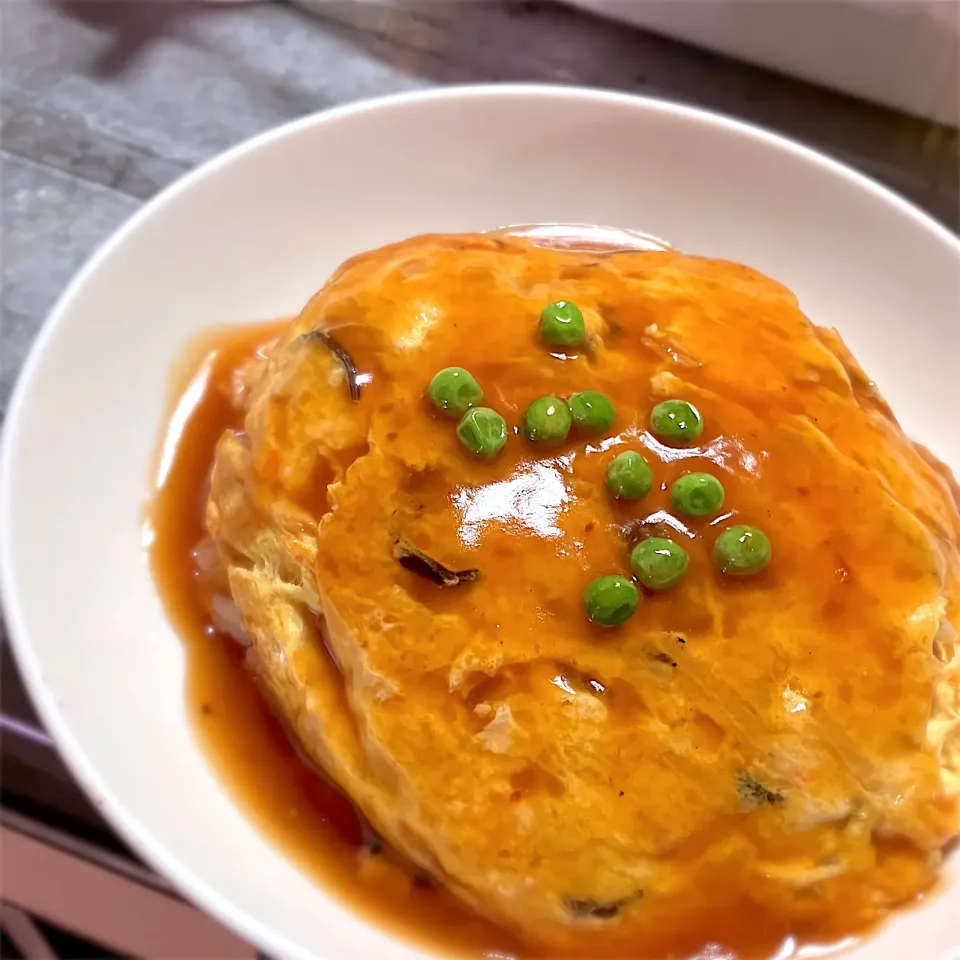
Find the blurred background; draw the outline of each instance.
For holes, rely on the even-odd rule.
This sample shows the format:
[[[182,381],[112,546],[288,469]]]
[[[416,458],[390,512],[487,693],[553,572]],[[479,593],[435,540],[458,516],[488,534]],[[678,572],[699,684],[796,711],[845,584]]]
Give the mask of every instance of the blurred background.
[[[955,231],[960,223],[960,3],[950,0],[584,0],[267,0],[184,2],[173,0],[0,0],[0,418],[29,345],[66,282],[101,242],[143,203],[185,172],[232,145],[282,122],[357,99],[448,84],[514,81],[589,85],[681,101],[746,119],[809,144],[894,188]],[[0,621],[0,788],[0,957],[255,957],[251,948],[189,906],[128,852],[74,785],[33,713],[13,666]]]

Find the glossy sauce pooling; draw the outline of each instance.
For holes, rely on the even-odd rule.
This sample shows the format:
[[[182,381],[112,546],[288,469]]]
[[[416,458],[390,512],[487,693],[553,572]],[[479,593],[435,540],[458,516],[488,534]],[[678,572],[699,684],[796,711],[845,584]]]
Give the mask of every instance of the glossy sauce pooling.
[[[376,837],[349,801],[303,757],[268,704],[248,664],[245,647],[230,634],[236,630],[236,613],[203,520],[215,447],[223,431],[241,426],[238,373],[279,333],[282,323],[217,330],[197,341],[183,358],[174,384],[178,396],[164,444],[158,489],[149,514],[147,533],[152,570],[169,616],[183,641],[188,664],[186,700],[198,737],[218,770],[254,821],[318,882],[359,906],[376,924],[401,931],[443,951],[479,955],[492,951],[518,955],[515,939],[472,914],[422,873],[414,870]]]
[[[839,345],[831,355],[785,291],[741,267],[655,255],[610,269],[598,258],[557,258],[523,249],[501,273],[490,271],[491,239],[423,239],[398,247],[392,271],[372,254],[348,264],[287,333],[278,385],[244,423],[255,469],[231,479],[258,498],[249,515],[290,501],[315,519],[327,510],[326,485],[352,465],[337,493],[340,508],[320,529],[315,573],[332,607],[361,638],[367,665],[405,694],[362,703],[366,733],[416,778],[417,803],[427,810],[455,865],[529,877],[540,901],[593,919],[568,925],[545,914],[553,946],[541,955],[656,957],[695,954],[714,942],[743,956],[771,956],[785,937],[826,940],[856,931],[930,886],[930,855],[950,832],[956,809],[942,794],[936,760],[924,744],[933,684],[927,621],[904,620],[945,596],[948,612],[956,613],[956,509]],[[588,631],[578,597],[590,577],[625,570],[629,541],[650,529],[673,533],[691,552],[691,571],[679,589],[647,597],[639,614],[616,634]],[[514,432],[503,455],[491,464],[466,458],[450,424],[422,403],[422,390],[438,367],[468,365]],[[555,452],[531,449],[516,431],[525,406],[538,395],[600,388],[615,401],[619,419],[608,437],[573,437]],[[716,533],[737,521],[763,526],[774,544],[770,569],[747,581],[724,580],[710,563]],[[559,297],[580,301],[596,339],[580,354],[549,354],[534,337],[538,307]],[[705,432],[692,450],[666,448],[644,429],[653,402],[673,394],[695,401],[705,419]],[[728,496],[721,516],[687,523],[670,514],[668,484],[691,468],[721,476]],[[628,447],[645,453],[658,483],[640,503],[611,502],[601,480],[608,457]],[[464,593],[442,590],[395,565],[391,548],[398,534],[451,568],[476,567],[483,575]],[[359,404],[339,388],[328,353],[292,340],[320,326],[346,347],[365,379]],[[502,750],[489,731],[505,703],[523,736]],[[916,517],[941,534],[950,563],[938,566],[928,532]],[[316,457],[316,436],[337,439],[328,456]],[[405,626],[414,599],[415,630],[382,630]],[[250,615],[270,614],[249,595]],[[649,869],[642,882],[630,877],[638,863]],[[601,924],[621,910],[629,924]],[[363,797],[369,811],[381,801],[373,791]],[[353,749],[349,729],[336,749]],[[380,805],[381,823],[395,807]]]

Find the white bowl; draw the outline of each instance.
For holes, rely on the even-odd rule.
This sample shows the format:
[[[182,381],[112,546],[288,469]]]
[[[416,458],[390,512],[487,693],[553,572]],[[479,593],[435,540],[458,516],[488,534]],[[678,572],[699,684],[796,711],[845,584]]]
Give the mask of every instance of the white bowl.
[[[16,656],[40,712],[77,779],[133,848],[200,905],[275,957],[398,960],[423,955],[333,900],[253,827],[204,759],[184,712],[184,652],[165,617],[141,549],[141,516],[172,363],[189,337],[210,324],[270,319],[296,310],[345,256],[420,232],[473,230],[544,221],[612,224],[647,231],[688,251],[741,260],[789,284],[815,322],[836,326],[881,387],[908,431],[960,469],[957,362],[960,357],[960,241],[907,203],[852,171],[809,150],[747,125],[678,105],[582,89],[506,86],[452,89],[363,103],[305,119],[247,142],[185,178],[139,212],[86,266],[54,309],[27,363],[10,408],[2,455],[2,585]],[[896,918],[852,954],[865,960],[939,959],[960,943],[960,858],[953,857],[941,892]]]

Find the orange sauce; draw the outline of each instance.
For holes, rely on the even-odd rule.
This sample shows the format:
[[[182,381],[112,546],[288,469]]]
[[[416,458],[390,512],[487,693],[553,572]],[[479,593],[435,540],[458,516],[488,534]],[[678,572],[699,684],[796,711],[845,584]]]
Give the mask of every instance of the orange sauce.
[[[438,887],[372,834],[348,798],[305,758],[271,707],[248,665],[243,645],[216,625],[215,606],[228,606],[229,590],[211,557],[212,547],[204,526],[204,511],[216,445],[224,430],[240,428],[243,414],[232,401],[235,372],[278,334],[281,323],[222,329],[200,338],[187,353],[174,380],[177,401],[169,423],[159,481],[149,516],[147,538],[152,571],[167,611],[184,644],[187,661],[187,706],[198,736],[218,772],[256,824],[323,886],[361,909],[381,925],[451,955],[517,957],[532,955],[508,932],[476,916],[448,892]],[[760,909],[740,903],[724,916],[712,912],[691,916],[682,940],[685,947],[699,954],[698,945],[712,942],[736,943],[746,956],[771,956],[789,932],[772,925]],[[726,952],[709,956],[733,957]]]
[[[187,701],[200,737],[215,765],[256,823],[326,888],[358,906],[383,925],[451,955],[533,956],[508,932],[480,918],[374,838],[348,799],[304,758],[270,708],[246,659],[244,646],[228,634],[232,605],[204,525],[204,507],[216,442],[225,430],[242,428],[242,404],[236,402],[236,371],[279,332],[276,324],[222,332],[201,344],[172,418],[151,518],[150,554],[156,582],[185,645],[188,667]],[[877,725],[877,712],[894,708],[901,699],[902,669],[883,638],[883,622],[871,633],[871,612],[879,609],[862,584],[873,582],[883,559],[871,548],[820,542],[806,529],[792,530],[789,516],[772,517],[767,498],[757,493],[758,464],[766,455],[750,425],[758,418],[744,405],[724,411],[743,441],[716,435],[709,439],[713,456],[744,461],[725,481],[733,509],[709,525],[741,512],[767,525],[780,550],[777,566],[748,584],[726,583],[725,629],[737,635],[737,617],[749,614],[749,590],[770,592],[778,577],[806,583],[819,617],[850,644],[863,643],[834,665],[823,657],[812,702],[821,695],[818,687],[837,686],[835,703],[848,705],[855,687],[839,680],[862,661],[870,663],[871,673],[856,674],[857,692],[877,707],[864,722]],[[720,868],[699,878],[695,896],[663,914],[664,922],[645,931],[643,942],[630,942],[624,956],[712,958],[795,956],[798,946],[855,935],[859,890],[840,887],[830,927],[813,922],[800,929],[749,897]],[[668,485],[687,468],[675,452],[649,449],[662,481],[644,504],[603,506],[621,521],[639,521],[652,508],[668,511]],[[477,350],[476,368],[483,381],[517,388],[511,396],[497,392],[494,405],[515,420],[542,385],[524,383],[526,368],[498,378],[483,362],[497,352]],[[375,330],[344,323],[331,328],[351,355],[369,364],[371,405],[380,401],[377,384],[388,380],[376,367]],[[669,598],[652,597],[645,608],[648,621],[695,639],[705,631],[702,610],[672,606]],[[927,888],[927,876],[915,851],[895,839],[876,839],[877,860],[903,861],[904,888],[916,893]],[[795,504],[804,503],[810,492],[804,464],[783,451],[765,470]],[[753,664],[771,652],[757,649],[728,684],[761,687],[774,669]],[[629,689],[608,690],[611,711],[620,710],[635,741],[640,736]],[[774,831],[762,837],[763,823],[742,827],[775,858],[790,852]],[[402,421],[409,413],[385,404],[384,442],[402,441]],[[491,536],[486,569],[510,567],[510,557]],[[891,590],[914,591],[922,573],[905,567]],[[708,748],[718,729],[705,714],[692,731]],[[603,462],[594,450],[579,478],[598,480]],[[792,415],[787,385],[771,402],[775,414]],[[593,548],[594,574],[614,569],[602,546]],[[682,852],[693,860],[712,836],[691,836]],[[488,468],[494,481],[518,468],[506,457]],[[578,603],[576,590],[556,601],[561,614]],[[573,393],[575,385],[561,369],[556,392]],[[583,514],[583,539],[598,527],[594,517]],[[705,555],[708,531],[702,523],[695,548]],[[433,601],[434,612],[456,599],[440,596]],[[845,501],[825,499],[823,510],[840,509]],[[826,527],[843,530],[843,521],[831,515]],[[700,577],[718,576],[703,562]],[[866,571],[861,583],[847,569]],[[840,423],[834,430],[840,438],[848,428]],[[438,443],[455,441],[437,431]]]
[[[228,590],[215,563],[203,521],[215,446],[223,431],[239,427],[242,415],[232,401],[235,371],[278,333],[277,323],[215,331],[192,344],[174,378],[175,405],[164,442],[158,485],[149,515],[147,540],[152,571],[168,614],[184,644],[187,661],[187,707],[198,736],[218,772],[254,822],[324,888],[360,907],[382,927],[393,929],[445,953],[518,955],[520,948],[511,935],[477,917],[450,894],[411,867],[370,832],[349,800],[304,758],[270,708],[246,662],[245,647],[215,624],[229,608]]]

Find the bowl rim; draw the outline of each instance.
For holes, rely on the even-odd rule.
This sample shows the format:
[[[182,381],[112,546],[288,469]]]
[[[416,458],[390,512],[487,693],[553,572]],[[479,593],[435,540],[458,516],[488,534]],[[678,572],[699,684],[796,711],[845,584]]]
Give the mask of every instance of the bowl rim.
[[[310,959],[315,955],[265,923],[243,912],[161,845],[133,811],[120,802],[78,742],[58,706],[52,689],[48,687],[25,625],[19,601],[10,538],[4,535],[16,506],[10,492],[21,425],[44,354],[82,289],[119,247],[170,200],[250,154],[318,125],[331,124],[353,116],[445,100],[550,99],[625,105],[652,114],[669,115],[740,136],[818,166],[890,206],[954,250],[960,263],[960,236],[903,197],[871,177],[800,142],[759,125],[718,112],[672,100],[584,86],[515,83],[499,84],[490,83],[440,87],[369,98],[312,113],[266,130],[222,151],[174,181],[132,214],[94,252],[71,279],[44,320],[19,373],[9,399],[0,446],[0,609],[5,617],[14,659],[42,724],[55,741],[61,760],[100,814],[140,858],[161,875],[172,880],[177,892],[254,946],[275,956]],[[331,896],[320,886],[319,896]]]

